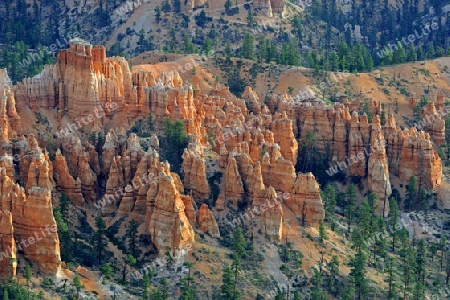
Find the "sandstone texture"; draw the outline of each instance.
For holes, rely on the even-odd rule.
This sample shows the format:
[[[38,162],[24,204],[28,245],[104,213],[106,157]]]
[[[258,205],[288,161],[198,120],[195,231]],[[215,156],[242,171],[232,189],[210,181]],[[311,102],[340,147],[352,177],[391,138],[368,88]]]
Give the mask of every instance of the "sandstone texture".
[[[14,237],[14,231],[12,221],[12,215],[10,211],[1,208],[0,213],[0,275],[0,279],[5,279],[11,276],[15,276],[17,264],[16,260],[16,251],[14,251],[16,245]]]
[[[33,232],[54,224],[51,200],[52,194],[64,192],[76,206],[95,210],[105,218],[129,217],[144,225],[160,255],[170,250],[175,256],[196,240],[192,224],[198,223],[200,229],[216,237],[220,236],[218,225],[222,220],[214,217],[209,207],[215,202],[214,210],[226,215],[230,209],[257,208],[270,204],[260,215],[262,231],[267,238],[278,242],[282,237],[283,214],[291,210],[304,226],[318,227],[325,217],[318,183],[313,173],[298,173],[302,152],[327,158],[329,168],[367,181],[368,188],[379,196],[378,214],[389,210],[383,201],[390,196],[393,176],[406,183],[414,175],[426,188],[435,189],[442,184],[442,163],[433,144],[440,145],[445,141],[445,123],[439,111],[445,106],[443,94],[423,108],[422,115],[427,122],[420,128],[402,129],[397,126],[394,116],[388,114],[384,126],[379,123],[383,108],[379,100],[369,100],[367,109],[372,121],[361,109],[362,100],[336,102],[331,106],[311,96],[301,101],[287,94],[270,95],[267,100],[261,99],[251,87],[246,88],[241,99],[234,96],[227,87],[217,84],[207,93],[176,71],[167,72],[149,65],[130,68],[127,61],[120,57],[106,58],[106,49],[75,38],[68,49],[59,52],[56,65],[46,66],[40,75],[25,79],[13,88],[5,70],[0,70],[0,186],[0,208],[11,213],[11,229],[6,212],[0,231],[0,248],[13,242],[8,236],[13,229],[14,237],[30,238]],[[155,123],[162,124],[166,118],[183,123],[190,142],[182,155],[182,175],[175,174],[163,159],[165,149],[159,149],[162,127],[143,134],[133,127],[139,119],[147,118],[150,114]],[[53,274],[59,267],[59,240],[53,234],[24,250],[25,258],[32,260],[45,272]],[[21,112],[33,113],[46,110],[55,131],[48,151],[40,149],[48,142],[44,136],[28,134]],[[285,2],[276,0],[260,0],[253,3],[255,9],[266,16],[285,12]],[[217,182],[217,199],[213,199],[208,180],[211,174],[223,175]],[[191,10],[204,6],[206,1],[187,1],[182,9]],[[18,157],[18,164],[13,159],[13,154]],[[194,62],[203,63],[193,56]],[[280,199],[279,193],[287,196]]]
[[[388,203],[388,198],[392,193],[389,177],[388,161],[385,148],[386,142],[381,131],[380,119],[376,116],[372,122],[372,132],[371,153],[369,158],[368,171],[368,186],[370,191],[376,193],[379,199],[377,211],[386,217],[389,211]]]
[[[207,232],[212,235],[210,236],[216,237],[220,237],[219,227],[218,226],[214,217],[207,204],[202,204],[202,205],[199,210],[198,220],[198,224],[201,230]]]
[[[191,189],[193,195],[195,199],[203,200],[209,198],[209,189],[208,182],[206,176],[206,165],[201,153],[194,144],[189,144],[187,149],[185,149],[182,158],[183,158],[184,184],[187,189]]]
[[[165,170],[161,170],[158,176],[158,191],[154,203],[154,209],[150,219],[149,230],[153,242],[159,251],[163,253],[170,250],[175,257],[179,255],[181,249],[186,249],[188,245],[192,245],[195,241],[194,232],[192,227],[185,213],[185,206],[178,190],[176,186],[174,178]]]

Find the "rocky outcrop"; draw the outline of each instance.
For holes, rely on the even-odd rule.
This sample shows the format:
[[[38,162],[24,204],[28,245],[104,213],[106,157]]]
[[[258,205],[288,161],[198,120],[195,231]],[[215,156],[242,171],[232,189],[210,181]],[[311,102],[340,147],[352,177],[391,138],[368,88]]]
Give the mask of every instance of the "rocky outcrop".
[[[51,192],[52,186],[49,179],[50,172],[47,161],[43,160],[42,162],[33,161],[29,167],[27,184],[31,185],[27,192],[7,176],[5,169],[0,169],[0,180],[1,198],[0,209],[7,210],[12,213],[12,223],[14,227],[14,235],[17,242],[16,248],[24,252],[25,258],[37,265],[42,273],[48,275],[55,275],[61,264],[59,242],[56,227],[56,222],[53,216],[53,211],[51,199]]]
[[[208,182],[206,176],[206,165],[204,160],[194,144],[190,143],[184,151],[182,158],[183,158],[184,185],[187,189],[192,190],[193,197],[196,199],[201,200],[207,199],[209,196],[209,187]]]
[[[386,142],[382,133],[381,128],[380,120],[378,116],[375,116],[372,121],[372,128],[371,151],[368,166],[368,187],[370,191],[376,193],[379,199],[379,202],[377,206],[377,212],[385,217],[388,215],[389,209],[389,202],[387,201],[388,197],[392,194],[391,185],[389,178],[389,174],[388,161],[385,148]]]
[[[4,209],[0,209],[0,279],[4,279],[16,275],[16,268],[17,264],[16,257],[16,245],[13,233],[14,233],[12,221],[12,214],[8,210]]]
[[[360,176],[364,177],[366,174],[366,155],[364,151],[365,146],[362,134],[360,130],[358,114],[356,112],[352,114],[352,118],[349,136],[348,144],[349,150],[349,156],[352,163],[349,169],[349,174],[352,176]]]
[[[185,249],[195,241],[193,229],[185,213],[185,206],[171,174],[167,170],[159,172],[157,192],[154,202],[154,209],[149,222],[149,231],[154,244],[162,255],[167,251],[171,251],[173,256],[177,257],[180,253],[180,249]],[[149,194],[151,189],[150,187]]]
[[[291,161],[294,166],[295,166],[297,162],[298,148],[298,144],[293,132],[292,120],[287,117],[286,113],[282,114],[276,114],[271,129],[274,135],[274,140],[280,147],[280,151],[283,158]]]
[[[293,165],[291,161],[283,158],[280,152],[280,148],[277,144],[273,144],[264,155],[262,159],[262,174],[265,185],[274,187],[277,191],[290,192],[293,184],[296,178],[295,174],[295,170]]]
[[[214,237],[220,237],[220,232],[217,224],[213,214],[209,209],[207,204],[202,204],[199,210],[198,219],[198,224],[201,230],[210,234]]]
[[[289,197],[285,197],[285,203],[298,217],[301,221],[303,225],[307,225],[313,227],[318,227],[320,223],[324,220],[325,213],[323,207],[319,185],[312,173],[307,173],[305,174],[299,173],[290,193]]]
[[[404,140],[400,156],[399,175],[401,181],[408,182],[411,176],[415,176],[420,183],[425,185],[426,188],[432,189],[441,185],[442,179],[442,163],[440,158],[434,149],[429,134],[422,131],[417,131],[415,127],[410,130],[405,129],[402,134],[404,136],[403,140]]]
[[[227,166],[225,172],[225,196],[226,200],[231,200],[233,204],[236,208],[238,204],[243,200],[244,192],[244,188],[242,180],[238,169],[236,160],[232,153],[230,153]]]
[[[40,187],[32,187],[28,192],[28,196],[26,202],[16,203],[12,210],[14,230],[16,238],[17,244],[20,244],[23,250],[25,258],[31,261],[38,266],[41,272],[48,275],[55,275],[59,269],[61,264],[60,251],[60,245],[57,231],[56,222],[53,216],[53,211],[51,199],[51,194],[50,190]]]
[[[6,146],[4,144],[9,142],[9,137],[14,137],[18,134],[22,134],[21,123],[21,119],[16,110],[16,103],[12,87],[12,83],[7,73],[7,69],[0,69],[0,150]],[[0,156],[1,155],[5,154],[0,152]]]
[[[106,184],[106,193],[105,197],[108,201],[102,207],[102,213],[107,214],[114,212],[117,209],[121,199],[124,194],[126,183],[123,177],[123,170],[120,156],[115,156],[110,168],[109,177]]]
[[[185,207],[185,209],[184,211],[188,219],[191,224],[195,224],[197,221],[197,215],[196,211],[194,207],[194,202],[191,196],[185,195],[181,195],[181,197]]]
[[[270,239],[278,242],[282,239],[283,215],[283,210],[281,204],[277,200],[277,195],[275,190],[271,187],[265,190],[265,198],[267,203],[262,204],[259,208],[263,211],[261,217],[262,222],[264,229],[265,235]]]
[[[81,206],[85,203],[84,198],[81,192],[81,182],[79,178],[76,180],[71,176],[65,159],[60,150],[58,149],[55,156],[54,167],[54,178],[57,184],[56,185],[59,190],[64,192],[71,201],[77,206]]]
[[[83,152],[79,155],[78,166],[78,172],[81,183],[81,192],[86,202],[91,203],[96,200],[96,193],[95,189],[97,176],[91,168],[90,165],[90,157],[87,152]]]
[[[438,101],[439,112],[435,106],[434,102],[430,101],[422,110],[423,120],[416,125],[417,128],[423,130],[427,131],[430,135],[431,139],[439,146],[445,142],[445,122],[443,118],[447,113],[441,96]]]
[[[253,2],[254,9],[258,12],[259,10],[264,16],[268,17],[272,17],[273,16],[272,11],[271,0],[257,0]]]

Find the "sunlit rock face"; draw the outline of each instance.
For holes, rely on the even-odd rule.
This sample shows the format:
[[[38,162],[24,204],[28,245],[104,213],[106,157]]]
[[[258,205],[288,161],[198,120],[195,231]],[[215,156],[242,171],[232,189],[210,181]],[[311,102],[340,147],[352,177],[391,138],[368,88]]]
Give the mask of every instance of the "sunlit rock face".
[[[379,200],[377,212],[386,216],[388,215],[389,207],[387,199],[392,193],[389,177],[388,161],[385,148],[386,144],[381,128],[380,120],[377,115],[372,121],[372,130],[371,151],[368,166],[368,186],[370,191],[376,193]]]
[[[12,216],[11,212],[5,209],[1,209],[0,212],[0,279],[5,279],[11,276],[15,276],[17,264],[16,260],[16,252],[12,249],[15,249],[16,245],[14,237],[14,231],[12,221]]]
[[[167,169],[160,171],[158,178],[158,184],[156,196],[154,200],[154,206],[149,225],[149,231],[153,242],[161,254],[167,251],[171,251],[175,256],[179,255],[180,251],[187,248],[195,242],[193,229],[185,213],[185,207],[182,199],[173,177]]]
[[[199,210],[198,221],[199,226],[203,231],[207,232],[213,236],[214,237],[220,237],[219,227],[218,226],[216,222],[215,218],[212,213],[209,209],[207,204],[202,204],[202,205]]]

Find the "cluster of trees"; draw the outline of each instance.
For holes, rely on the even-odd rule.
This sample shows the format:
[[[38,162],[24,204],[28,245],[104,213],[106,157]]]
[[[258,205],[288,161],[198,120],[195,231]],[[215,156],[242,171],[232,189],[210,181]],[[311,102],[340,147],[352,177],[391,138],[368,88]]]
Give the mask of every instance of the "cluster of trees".
[[[351,269],[349,277],[341,279],[346,281],[344,288],[341,284],[337,291],[342,299],[364,299],[384,297],[388,299],[410,298],[420,300],[425,299],[425,290],[430,291],[432,284],[435,293],[448,284],[450,277],[450,254],[446,248],[447,240],[446,235],[436,242],[421,240],[410,240],[409,233],[399,222],[401,198],[397,191],[389,200],[390,210],[390,217],[386,220],[377,214],[377,195],[372,193],[358,205],[357,201],[357,187],[353,184],[349,184],[345,192],[337,192],[332,184],[328,184],[321,193],[326,214],[325,220],[332,228],[337,226],[334,211],[336,204],[343,208],[344,215],[347,222],[346,230],[356,254],[350,260],[349,265]],[[421,198],[415,177],[411,177],[407,189],[404,206],[419,207]],[[388,289],[382,291],[372,285],[368,275],[369,269],[375,270],[382,273]],[[320,277],[316,271],[312,283],[321,283]],[[312,299],[325,299],[322,295]]]

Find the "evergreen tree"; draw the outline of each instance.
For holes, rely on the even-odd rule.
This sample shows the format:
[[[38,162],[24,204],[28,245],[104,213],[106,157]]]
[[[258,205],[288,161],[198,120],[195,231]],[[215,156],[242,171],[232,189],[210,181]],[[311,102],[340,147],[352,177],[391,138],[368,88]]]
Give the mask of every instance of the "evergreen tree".
[[[180,13],[181,11],[181,1],[179,0],[173,0],[173,9],[175,13]]]
[[[241,228],[238,227],[234,232],[233,236],[232,249],[240,258],[243,258],[246,254],[247,243],[246,242]]]
[[[397,267],[396,263],[394,259],[390,257],[388,257],[387,262],[387,276],[384,281],[388,284],[388,288],[387,295],[388,300],[394,300],[398,299],[398,292],[397,278],[396,273]]]
[[[131,220],[128,229],[126,233],[126,237],[127,235],[129,240],[128,245],[129,252],[130,252],[132,256],[137,257],[139,256],[140,251],[138,248],[138,234],[137,236],[138,231],[139,223],[134,220]]]
[[[221,296],[225,299],[236,300],[240,300],[241,298],[240,292],[234,289],[235,285],[234,274],[233,270],[230,266],[230,265],[226,264],[222,275],[222,285],[220,289],[221,291]]]
[[[356,199],[356,195],[357,191],[356,187],[352,182],[348,187],[346,193],[346,199],[347,199],[345,207],[345,214],[347,218],[348,222],[348,232],[350,232],[350,227],[353,221],[355,212]]]
[[[142,281],[143,295],[142,293],[143,299],[144,300],[148,300],[150,295],[149,294],[150,280],[149,276],[146,274],[144,274]]]
[[[333,254],[333,257],[331,261],[327,264],[327,269],[329,273],[329,275],[327,279],[327,286],[330,291],[335,295],[337,294],[337,287],[338,289],[337,283],[338,283],[337,279],[339,275],[339,260],[337,256]]]
[[[62,209],[66,210],[65,206],[62,201],[60,207],[54,207],[53,213],[57,226],[57,230],[60,241],[61,253],[61,257],[63,261],[67,261],[71,258],[72,242],[69,228],[67,223],[64,219],[64,216],[67,216],[67,214],[62,214]]]
[[[363,299],[367,296],[368,292],[368,285],[367,280],[365,275],[367,271],[366,268],[366,262],[367,258],[363,251],[359,250],[356,254],[351,260],[349,265],[351,266],[350,276],[354,284],[356,293],[358,295],[358,299]]]
[[[401,252],[401,256],[403,264],[402,265],[402,269],[403,291],[403,298],[405,299],[408,292],[409,292],[411,283],[414,277],[414,271],[416,264],[415,265],[414,249],[407,241],[403,246]]]
[[[418,191],[417,180],[415,176],[411,176],[408,184],[406,187],[405,207],[405,209],[411,209],[412,204],[417,202],[418,196]]]
[[[209,53],[212,51],[212,44],[210,39],[208,38],[210,37],[206,37],[204,44],[204,45],[203,49],[204,53],[208,54]]]
[[[232,4],[231,0],[227,0],[224,5],[224,6],[226,13],[229,13],[230,9],[232,5]]]
[[[30,287],[29,283],[32,277],[32,271],[31,267],[27,261],[25,268],[24,278],[26,279],[27,285],[28,299],[29,297],[29,291]]]
[[[333,230],[334,216],[334,212],[336,204],[336,192],[334,186],[330,184],[327,184],[323,193],[324,206],[325,210],[325,219],[331,222],[332,224],[332,228]]]
[[[196,298],[195,287],[192,286],[191,283],[194,280],[191,276],[191,269],[194,264],[195,263],[189,262],[185,262],[184,265],[189,268],[188,269],[188,275],[183,278],[182,280],[180,289],[181,293],[180,300],[195,300]]]
[[[249,34],[251,33],[246,33],[244,37],[244,39],[242,49],[242,54],[243,58],[252,60],[254,56],[254,40],[253,35]]]
[[[361,233],[362,233],[364,239],[367,239],[371,233],[372,223],[372,209],[371,209],[367,200],[364,200],[359,208],[358,225],[361,229]]]
[[[323,222],[321,222],[319,226],[319,233],[322,244],[327,238],[326,228]]]
[[[80,278],[78,274],[76,274],[73,280],[73,285],[75,288],[77,292],[77,300],[79,297],[79,293],[81,289],[84,286],[81,283],[81,282]]]
[[[102,256],[105,248],[106,248],[106,243],[104,235],[105,235],[106,224],[102,218],[98,216],[95,220],[95,225],[97,230],[95,232],[95,247],[97,255],[98,260],[98,264],[100,265],[102,260]]]
[[[417,55],[413,44],[411,43],[408,49],[408,53],[407,58],[408,61],[413,62],[417,61]]]
[[[314,267],[312,268],[314,273],[314,274],[311,280],[312,285],[311,292],[311,299],[314,300],[326,300],[326,295],[323,291],[322,289],[323,279],[321,272]]]

